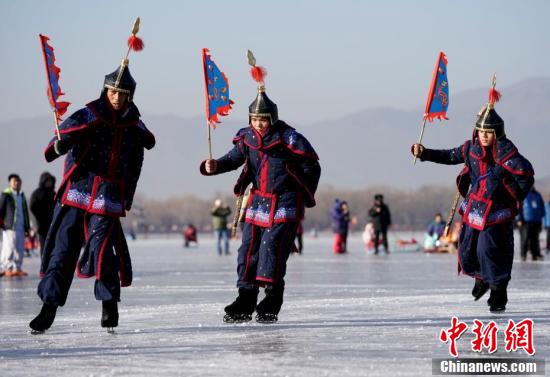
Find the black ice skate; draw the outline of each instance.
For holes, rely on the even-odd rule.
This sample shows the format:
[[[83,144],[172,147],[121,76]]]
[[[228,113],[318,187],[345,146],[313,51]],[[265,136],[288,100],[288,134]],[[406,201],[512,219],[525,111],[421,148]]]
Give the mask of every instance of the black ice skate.
[[[256,322],[263,323],[274,323],[278,321],[278,314],[281,308],[283,301],[283,294],[282,290],[272,290],[266,289],[266,295],[264,299],[258,304],[257,309]]]
[[[238,323],[247,322],[252,319],[252,314],[256,307],[258,291],[244,289],[240,288],[239,291],[239,295],[233,303],[229,305],[224,308],[226,314],[222,320],[226,323]]]
[[[42,334],[46,330],[50,328],[54,321],[56,314],[57,306],[53,306],[44,304],[40,312],[29,324],[32,334]]]
[[[473,295],[475,301],[477,301],[489,290],[490,286],[482,280],[478,279],[475,279],[475,284],[472,290],[472,297]]]
[[[102,301],[102,308],[101,327],[106,328],[108,333],[114,333],[114,328],[118,326],[118,322],[119,318],[117,300],[111,300],[109,301]]]
[[[507,302],[507,292],[506,287],[491,287],[491,293],[489,298],[487,302],[490,308],[490,313],[502,313],[505,311]]]

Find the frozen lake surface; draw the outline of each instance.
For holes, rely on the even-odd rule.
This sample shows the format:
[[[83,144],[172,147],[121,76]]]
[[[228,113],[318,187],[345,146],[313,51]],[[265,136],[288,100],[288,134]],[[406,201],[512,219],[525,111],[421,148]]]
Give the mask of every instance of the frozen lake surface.
[[[101,306],[93,297],[93,280],[75,279],[66,306],[60,309],[54,325],[44,335],[30,335],[27,324],[39,311],[41,304],[35,292],[38,281],[38,257],[26,259],[24,267],[31,275],[26,278],[0,279],[0,367],[4,376],[373,376],[431,376],[431,359],[448,357],[448,346],[438,340],[439,330],[449,327],[452,314],[471,326],[474,318],[487,322],[494,319],[502,330],[509,319],[520,320],[531,317],[535,322],[534,340],[538,359],[550,356],[550,262],[521,263],[516,255],[506,314],[490,315],[484,298],[475,303],[470,294],[474,280],[456,274],[456,256],[398,252],[379,256],[365,254],[359,236],[351,237],[348,255],[332,255],[330,238],[305,239],[305,253],[300,256],[290,256],[285,301],[277,324],[226,324],[222,322],[223,310],[236,296],[235,279],[236,257],[217,257],[211,236],[202,235],[200,247],[184,249],[179,239],[148,239],[130,243],[134,267],[134,284],[123,290],[120,306],[120,325],[112,336],[99,326]],[[480,356],[469,348],[472,335],[469,331],[458,342],[460,357]],[[526,357],[525,351],[509,354],[504,351],[503,337],[500,333],[498,351],[491,356]]]

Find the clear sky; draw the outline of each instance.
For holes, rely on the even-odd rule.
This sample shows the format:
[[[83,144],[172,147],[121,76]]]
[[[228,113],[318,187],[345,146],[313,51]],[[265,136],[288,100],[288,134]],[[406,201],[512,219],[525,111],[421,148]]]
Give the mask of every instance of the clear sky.
[[[304,124],[312,123],[325,118],[334,118],[369,107],[388,106],[400,108],[423,107],[438,50],[443,50],[448,55],[451,92],[488,86],[492,72],[498,72],[500,87],[533,76],[550,76],[550,50],[549,1],[442,1],[350,1],[212,1],[72,0],[52,1],[0,0],[0,48],[3,76],[0,91],[0,111],[3,121],[49,114],[45,91],[45,77],[38,37],[39,32],[48,35],[56,51],[58,65],[62,68],[61,83],[73,111],[98,96],[104,76],[117,67],[125,51],[125,43],[136,15],[142,18],[141,36],[147,45],[144,51],[130,57],[131,70],[138,83],[136,100],[143,114],[173,114],[190,117],[204,114],[204,91],[200,52],[202,47],[210,47],[214,59],[229,78],[232,98],[236,102],[232,117],[243,119],[255,94],[255,86],[248,74],[246,50],[253,50],[259,63],[268,69],[267,85],[268,95],[278,104],[285,119]]]

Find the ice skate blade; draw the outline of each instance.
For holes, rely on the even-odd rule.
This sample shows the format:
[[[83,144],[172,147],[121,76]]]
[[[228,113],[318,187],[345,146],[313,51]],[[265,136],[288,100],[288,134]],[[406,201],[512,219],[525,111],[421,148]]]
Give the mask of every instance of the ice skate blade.
[[[252,317],[252,315],[245,314],[241,315],[233,315],[226,314],[223,319],[224,324],[225,323],[232,323],[236,324],[241,323],[245,323],[251,321]]]
[[[501,314],[505,312],[506,310],[506,308],[498,308],[494,309],[489,309],[490,313],[497,314]]]
[[[107,333],[110,334],[115,334],[115,328],[113,327],[108,327],[107,329]]]
[[[258,314],[255,319],[257,323],[272,324],[277,322],[278,320],[278,316],[273,314],[264,314],[262,315]]]
[[[472,293],[473,298],[474,296],[474,301],[478,301],[479,300],[489,291],[489,287],[487,285],[486,289],[485,287],[481,289],[478,292]]]
[[[31,329],[30,332],[30,334],[35,335],[40,335],[45,333],[45,330],[37,330]]]

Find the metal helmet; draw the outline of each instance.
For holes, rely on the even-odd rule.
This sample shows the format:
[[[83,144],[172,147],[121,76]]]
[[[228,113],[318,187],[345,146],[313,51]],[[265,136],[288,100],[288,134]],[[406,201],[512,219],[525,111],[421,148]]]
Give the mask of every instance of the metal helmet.
[[[135,92],[136,82],[132,76],[128,67],[129,63],[128,58],[130,51],[141,51],[144,46],[143,41],[135,35],[139,32],[140,23],[140,19],[138,16],[134,23],[128,42],[128,49],[125,57],[118,68],[111,73],[105,76],[103,88],[104,93],[108,89],[110,89],[128,94],[129,98],[129,101],[131,101]]]
[[[258,84],[258,90],[256,98],[249,106],[249,123],[252,116],[265,117],[270,119],[270,123],[274,124],[279,120],[278,115],[278,109],[276,104],[269,98],[265,92],[265,86],[264,79],[267,73],[265,68],[256,65],[256,60],[252,52],[249,49],[247,54],[248,62],[251,66],[251,70],[250,70],[252,77]]]
[[[485,131],[494,132],[497,139],[505,136],[504,121],[494,109],[494,104],[500,100],[501,94],[496,89],[496,73],[493,77],[492,87],[489,92],[489,100],[487,105],[482,108],[478,114],[474,132],[479,131]]]
[[[504,124],[503,120],[493,108],[488,105],[486,107],[482,108],[478,115],[475,128],[478,131],[487,131],[494,132],[497,139],[505,136]]]
[[[130,102],[132,100],[136,87],[136,82],[132,76],[129,69],[127,65],[127,58],[122,63],[116,70],[109,74],[105,76],[104,85],[104,89],[110,89],[124,93],[128,94]]]
[[[249,117],[256,116],[270,118],[271,125],[272,124],[276,123],[278,120],[278,112],[277,105],[272,101],[269,98],[265,92],[265,87],[261,86],[258,89],[258,93],[256,99],[250,104],[249,109]]]

